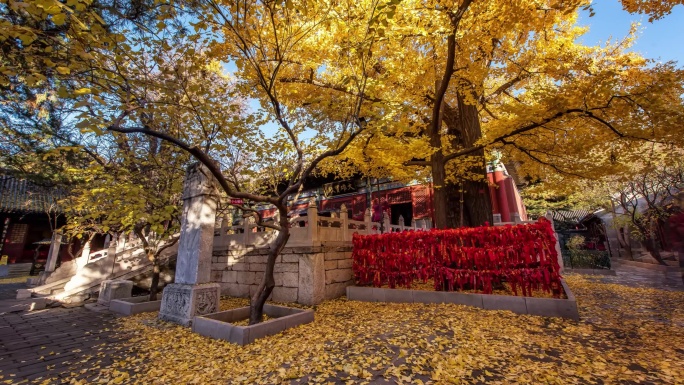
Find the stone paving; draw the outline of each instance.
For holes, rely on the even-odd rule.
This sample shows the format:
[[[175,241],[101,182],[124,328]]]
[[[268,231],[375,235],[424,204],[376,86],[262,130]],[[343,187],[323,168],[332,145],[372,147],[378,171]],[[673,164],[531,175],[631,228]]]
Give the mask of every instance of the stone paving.
[[[113,332],[116,316],[107,312],[94,312],[83,307],[69,308],[56,308],[29,312],[15,309],[17,300],[8,299],[7,293],[15,289],[16,284],[4,284],[0,280],[0,293],[4,294],[0,302],[0,383],[21,383],[25,380],[34,380],[47,377],[60,377],[67,376],[87,379],[88,383],[93,379],[95,367],[108,365],[119,358],[121,354],[136,354],[130,351],[123,353],[117,342],[127,339],[125,335]],[[587,279],[636,287],[648,287],[684,291],[684,285],[678,272],[665,273],[628,266],[617,266],[617,276],[586,276]]]
[[[0,376],[4,376],[0,382],[10,380],[34,379],[45,376],[54,376],[67,370],[73,365],[84,359],[86,355],[99,355],[103,364],[111,359],[99,353],[106,353],[106,345],[121,340],[121,336],[114,336],[109,328],[116,316],[108,313],[96,313],[80,307],[71,309],[63,308],[48,309],[37,311],[0,314]]]
[[[641,287],[654,288],[666,290],[684,291],[684,285],[681,273],[677,271],[662,272],[638,267],[616,264],[615,270],[617,275],[603,275],[587,276],[587,279],[607,283],[614,283],[632,287]]]
[[[28,287],[25,282],[12,282],[16,280],[14,280],[10,283],[4,283],[0,279],[0,300],[12,299],[16,299],[16,291],[19,289],[24,289]]]

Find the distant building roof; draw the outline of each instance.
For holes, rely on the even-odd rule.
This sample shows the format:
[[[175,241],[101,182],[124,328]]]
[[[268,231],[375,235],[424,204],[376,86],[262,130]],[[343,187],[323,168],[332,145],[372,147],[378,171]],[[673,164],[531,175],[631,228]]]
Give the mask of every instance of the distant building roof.
[[[21,214],[34,213],[45,213],[49,211],[61,211],[56,206],[57,201],[65,197],[64,189],[56,187],[51,187],[41,186],[24,179],[20,179],[10,175],[0,175],[0,213],[17,213]]]
[[[572,222],[580,222],[584,218],[592,213],[592,211],[586,210],[552,210],[553,219],[557,221]]]

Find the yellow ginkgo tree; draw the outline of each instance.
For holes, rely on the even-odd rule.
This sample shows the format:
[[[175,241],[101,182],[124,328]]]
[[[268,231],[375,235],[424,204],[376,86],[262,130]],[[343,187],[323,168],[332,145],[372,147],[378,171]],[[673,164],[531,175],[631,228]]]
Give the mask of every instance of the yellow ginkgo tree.
[[[425,2],[401,1],[394,9],[375,51],[379,63],[371,69],[367,97],[373,103],[399,106],[391,120],[371,131],[343,154],[347,163],[365,171],[383,173],[405,179],[417,175],[415,166],[428,170],[434,187],[435,223],[437,227],[457,226],[453,184],[460,183],[467,196],[466,216],[473,226],[492,219],[484,175],[486,156],[493,148],[503,153],[507,161],[517,163],[521,175],[537,178],[559,173],[569,177],[597,177],[610,174],[615,164],[636,158],[644,141],[682,145],[682,71],[673,63],[655,63],[629,51],[633,36],[601,46],[586,46],[578,42],[585,29],[577,26],[578,12],[591,6],[589,1],[483,2],[462,0]],[[328,74],[341,72],[330,64],[325,71],[300,70],[298,76],[281,80],[295,89],[305,86],[309,92],[301,96],[302,103],[326,104],[318,95],[321,89],[337,91],[339,95],[353,93],[346,79],[337,80]],[[661,17],[679,2],[624,2],[627,9]],[[332,170],[340,163],[329,162]]]
[[[99,135],[118,133],[131,137],[146,136],[162,140],[186,152],[209,169],[226,195],[253,203],[265,203],[275,206],[279,214],[277,222],[263,222],[253,207],[247,204],[239,207],[254,218],[258,225],[278,230],[278,235],[270,246],[265,273],[251,301],[250,323],[261,322],[263,306],[275,285],[273,274],[276,259],[289,239],[288,199],[302,190],[304,183],[325,159],[339,155],[365,131],[392,121],[399,105],[373,103],[364,96],[373,81],[369,73],[377,64],[375,49],[397,0],[389,3],[378,1],[349,6],[335,3],[202,1],[193,4],[186,14],[169,14],[154,32],[138,31],[121,34],[127,38],[109,44],[106,50],[96,51],[90,61],[91,75],[72,77],[66,93],[74,99],[76,128]],[[345,69],[329,75],[347,83],[355,92],[343,96],[330,92],[319,92],[320,103],[300,103],[297,90],[285,87],[282,79],[291,78],[307,68],[314,72],[325,72],[327,67]],[[261,105],[249,116],[244,116],[233,99],[257,101]],[[234,78],[223,74],[223,66],[232,62],[237,68]],[[170,27],[176,23],[182,26],[180,31]]]

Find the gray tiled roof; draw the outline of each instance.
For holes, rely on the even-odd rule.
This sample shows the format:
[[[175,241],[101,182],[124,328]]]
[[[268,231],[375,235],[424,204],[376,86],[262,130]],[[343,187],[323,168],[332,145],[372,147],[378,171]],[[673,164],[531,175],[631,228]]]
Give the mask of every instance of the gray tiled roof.
[[[552,212],[554,220],[559,221],[574,222],[578,222],[588,215],[592,213],[592,211],[586,210],[554,210]]]
[[[25,179],[19,179],[13,176],[7,175],[0,175],[0,213],[45,213],[49,210],[59,210],[55,205],[58,200],[62,199],[65,195],[62,189],[55,187],[47,187],[37,185]]]

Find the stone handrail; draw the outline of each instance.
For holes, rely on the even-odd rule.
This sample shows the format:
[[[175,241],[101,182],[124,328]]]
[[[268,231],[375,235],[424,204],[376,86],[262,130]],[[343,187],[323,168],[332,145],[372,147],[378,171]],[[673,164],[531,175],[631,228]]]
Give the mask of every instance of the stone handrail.
[[[348,219],[348,209],[342,204],[339,216],[323,217],[319,216],[316,204],[310,204],[305,216],[300,216],[289,219],[290,227],[290,236],[286,247],[298,247],[332,245],[342,245],[350,243],[354,233],[366,234],[379,234],[381,229],[385,232],[394,232],[410,230],[427,230],[424,222],[420,227],[413,220],[411,226],[405,226],[403,217],[398,218],[400,225],[391,225],[389,217],[385,212],[383,223],[371,221],[370,209],[366,211],[363,221]],[[237,248],[258,248],[267,247],[275,238],[278,233],[270,229],[260,229],[253,222],[253,218],[247,217],[241,226],[225,226],[227,221],[223,221],[221,227],[215,231],[214,248],[221,250]]]

